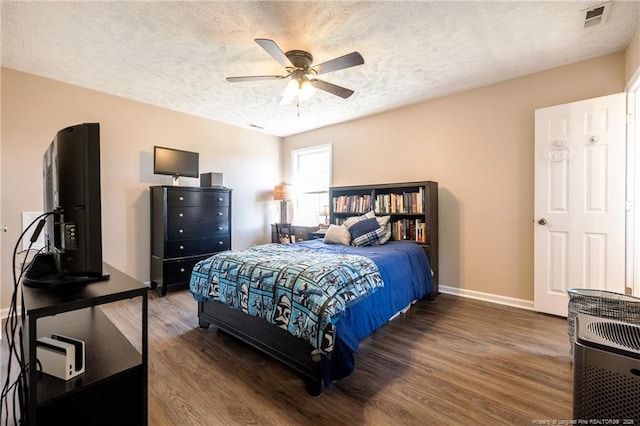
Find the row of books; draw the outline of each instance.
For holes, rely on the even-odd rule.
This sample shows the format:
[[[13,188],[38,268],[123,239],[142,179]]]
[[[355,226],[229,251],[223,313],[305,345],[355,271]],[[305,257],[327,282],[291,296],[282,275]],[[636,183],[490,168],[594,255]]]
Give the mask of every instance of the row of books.
[[[403,219],[390,223],[392,235],[390,239],[397,240],[406,240],[415,241],[421,243],[427,243],[427,230],[426,225],[422,220],[418,219],[413,220],[411,219]]]
[[[420,219],[402,219],[388,223],[391,229],[391,240],[404,240],[415,241],[419,243],[427,243],[427,231],[426,224]],[[344,218],[335,218],[335,225],[342,225],[346,219]]]
[[[344,213],[365,213],[372,210],[372,199],[371,195],[342,195],[337,197],[333,197],[333,212]]]
[[[405,192],[401,194],[392,193],[390,194],[381,194],[377,195],[374,205],[374,209],[376,213],[385,214],[412,213],[419,214],[423,214],[424,198],[424,191],[420,187],[418,192]]]
[[[373,201],[371,195],[342,195],[332,198],[333,208],[333,212],[338,213],[365,213],[373,209],[376,214],[401,214],[405,213],[420,214],[424,213],[424,191],[421,186],[417,192],[410,192],[383,194],[378,194]]]

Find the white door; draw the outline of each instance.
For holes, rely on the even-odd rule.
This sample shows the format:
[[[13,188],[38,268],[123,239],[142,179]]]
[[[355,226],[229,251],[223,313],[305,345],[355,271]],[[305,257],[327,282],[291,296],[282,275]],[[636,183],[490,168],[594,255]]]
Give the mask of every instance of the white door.
[[[625,282],[625,174],[626,167],[625,107],[625,93],[541,109],[535,111],[534,285],[534,310],[567,317],[568,288],[585,288],[624,292]]]

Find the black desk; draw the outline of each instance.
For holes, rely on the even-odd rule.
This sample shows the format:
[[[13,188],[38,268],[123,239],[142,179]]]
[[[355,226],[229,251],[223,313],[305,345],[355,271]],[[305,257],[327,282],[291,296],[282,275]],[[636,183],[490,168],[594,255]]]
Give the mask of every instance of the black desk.
[[[85,344],[85,373],[67,381],[41,373],[28,375],[28,414],[29,424],[83,424],[100,425],[147,424],[147,362],[148,358],[147,327],[148,287],[104,263],[104,273],[111,275],[109,280],[60,289],[44,289],[24,287],[24,301],[26,312],[26,327],[27,355],[29,372],[36,371],[36,339],[56,333],[83,340]],[[141,297],[141,352],[139,352],[101,310],[98,305],[134,298]]]

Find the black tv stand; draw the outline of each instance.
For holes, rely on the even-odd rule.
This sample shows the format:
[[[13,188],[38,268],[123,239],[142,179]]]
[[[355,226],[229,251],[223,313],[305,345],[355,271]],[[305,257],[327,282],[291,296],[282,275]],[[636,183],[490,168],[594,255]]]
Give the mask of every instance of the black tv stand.
[[[147,321],[148,287],[107,264],[103,264],[103,270],[111,276],[111,280],[74,287],[72,291],[58,291],[54,289],[24,287],[23,301],[26,312],[24,320],[26,340],[28,393],[27,401],[28,419],[24,426],[50,425],[147,426],[148,338]],[[53,334],[62,334],[85,342],[85,372],[67,381],[37,371],[37,338],[49,336]],[[102,310],[101,305],[125,301],[132,315],[126,328],[122,329]],[[128,301],[135,298],[140,303],[132,304]]]
[[[54,258],[53,254],[40,254],[35,256],[29,269],[22,282],[26,287],[47,288],[56,288],[77,285],[81,285],[101,281],[109,280],[109,275],[77,276],[64,274],[59,271]]]

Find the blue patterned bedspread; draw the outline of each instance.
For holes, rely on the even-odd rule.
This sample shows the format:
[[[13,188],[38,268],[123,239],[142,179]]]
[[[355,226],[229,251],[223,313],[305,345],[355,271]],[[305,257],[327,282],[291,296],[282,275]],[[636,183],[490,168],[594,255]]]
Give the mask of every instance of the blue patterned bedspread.
[[[314,347],[324,353],[330,353],[333,349],[336,322],[346,309],[382,287],[383,281],[375,262],[365,256],[342,253],[324,253],[296,244],[266,244],[239,251],[222,252],[195,264],[191,275],[190,290],[197,301],[219,301],[251,315],[261,317],[310,343]]]

